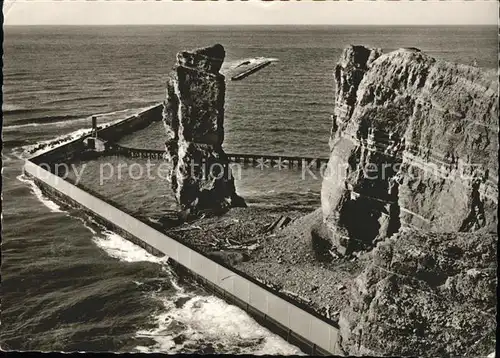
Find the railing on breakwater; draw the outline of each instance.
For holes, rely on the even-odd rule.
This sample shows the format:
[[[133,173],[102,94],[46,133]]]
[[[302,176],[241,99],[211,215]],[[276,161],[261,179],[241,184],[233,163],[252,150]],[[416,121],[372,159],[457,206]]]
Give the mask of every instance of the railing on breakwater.
[[[308,167],[311,169],[319,169],[328,163],[328,158],[320,158],[293,156],[272,155],[262,154],[249,154],[227,153],[227,156],[230,162],[248,164],[265,168],[279,167],[279,169],[286,168],[297,168]],[[105,155],[114,155],[133,158],[161,159],[165,158],[165,150],[146,149],[134,148],[122,146],[115,143],[107,143],[106,148]]]

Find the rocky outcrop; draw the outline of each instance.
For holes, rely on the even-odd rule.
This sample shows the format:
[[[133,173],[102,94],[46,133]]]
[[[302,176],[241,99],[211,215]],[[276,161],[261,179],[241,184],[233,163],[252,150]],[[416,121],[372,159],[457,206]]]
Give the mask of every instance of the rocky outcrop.
[[[431,356],[435,357],[468,356],[485,356],[494,349],[496,336],[496,235],[489,233],[423,233],[405,229],[383,242],[373,250],[371,263],[355,281],[350,296],[350,306],[340,312],[339,324],[341,329],[342,347],[352,355],[391,356]]]
[[[496,73],[483,71],[479,68],[439,61],[415,49],[402,49],[386,54],[378,50],[353,45],[345,50],[335,70],[336,91],[336,104],[330,141],[331,155],[322,188],[322,206],[324,221],[330,232],[332,242],[342,253],[372,247],[375,242],[390,236],[404,226],[439,232],[468,232],[484,228],[496,230],[497,221],[498,145],[498,101]]]
[[[322,212],[324,229],[322,233],[341,254],[349,254],[355,251],[368,251],[368,265],[355,281],[350,296],[350,305],[341,311],[339,322],[341,329],[341,346],[350,355],[443,356],[485,355],[495,347],[497,211],[498,184],[498,85],[496,73],[469,66],[449,63],[435,59],[414,48],[402,49],[387,54],[360,46],[351,46],[345,50],[335,70],[336,104],[330,141],[331,154],[322,187]]]
[[[215,46],[177,53],[177,62],[167,81],[166,98],[164,102],[163,118],[167,135],[166,149],[172,164],[172,169],[170,173],[171,185],[181,209],[189,214],[194,215],[201,210],[223,210],[236,206],[245,206],[244,200],[236,194],[234,182],[227,157],[222,148],[224,137],[224,118],[225,78],[219,71],[224,60],[225,51],[222,45]]]

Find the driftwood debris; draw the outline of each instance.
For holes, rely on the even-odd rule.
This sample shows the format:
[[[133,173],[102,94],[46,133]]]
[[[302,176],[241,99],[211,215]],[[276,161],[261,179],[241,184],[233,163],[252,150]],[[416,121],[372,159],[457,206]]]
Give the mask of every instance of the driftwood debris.
[[[226,244],[224,247],[225,249],[242,250],[254,250],[258,248],[260,246],[256,239],[248,242],[242,243],[238,242],[235,244],[230,242],[236,242],[236,241],[228,239],[226,239]]]
[[[279,218],[272,223],[267,226],[264,231],[265,233],[272,232],[279,230],[288,225],[293,221],[290,217],[286,216],[280,216]]]
[[[336,251],[328,250],[329,254],[335,259],[338,259],[340,256]]]
[[[199,226],[189,226],[191,227],[177,228],[171,229],[168,231],[180,231],[197,230],[201,230],[203,229]]]

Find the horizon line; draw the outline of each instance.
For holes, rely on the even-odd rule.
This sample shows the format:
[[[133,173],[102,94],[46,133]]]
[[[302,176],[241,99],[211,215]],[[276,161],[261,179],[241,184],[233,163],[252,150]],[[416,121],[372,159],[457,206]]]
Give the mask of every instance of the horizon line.
[[[121,24],[13,24],[3,25],[4,27],[23,27],[38,26],[51,27],[58,26],[75,27],[84,26],[88,27],[99,26],[110,26],[108,27],[117,26],[189,26],[210,27],[233,26],[256,26],[254,27],[263,26],[312,26],[354,26],[358,27],[369,26],[385,27],[390,26],[430,26],[443,27],[466,26],[498,27],[498,24],[472,24],[468,23],[446,24],[432,23],[426,24],[419,24],[415,23],[409,24],[402,24],[398,23],[390,24],[341,24],[313,23],[309,24],[305,23],[273,24],[274,23],[264,24],[244,24],[240,23],[230,24],[194,24],[190,23],[182,24],[170,24],[154,23],[150,24],[146,23],[142,24],[130,23],[125,23]]]

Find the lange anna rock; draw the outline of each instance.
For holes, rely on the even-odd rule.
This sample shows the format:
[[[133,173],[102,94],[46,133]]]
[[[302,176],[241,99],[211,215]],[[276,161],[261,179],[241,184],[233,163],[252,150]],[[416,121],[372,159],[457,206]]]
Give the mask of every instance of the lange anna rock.
[[[202,210],[221,211],[234,207],[246,207],[244,199],[237,195],[227,155],[222,148],[224,137],[224,121],[225,77],[219,72],[225,57],[225,51],[222,45],[217,44],[213,46],[177,53],[177,61],[167,81],[167,94],[164,104],[163,119],[167,129],[167,153],[173,165],[170,175],[172,189],[182,211],[194,216]]]

